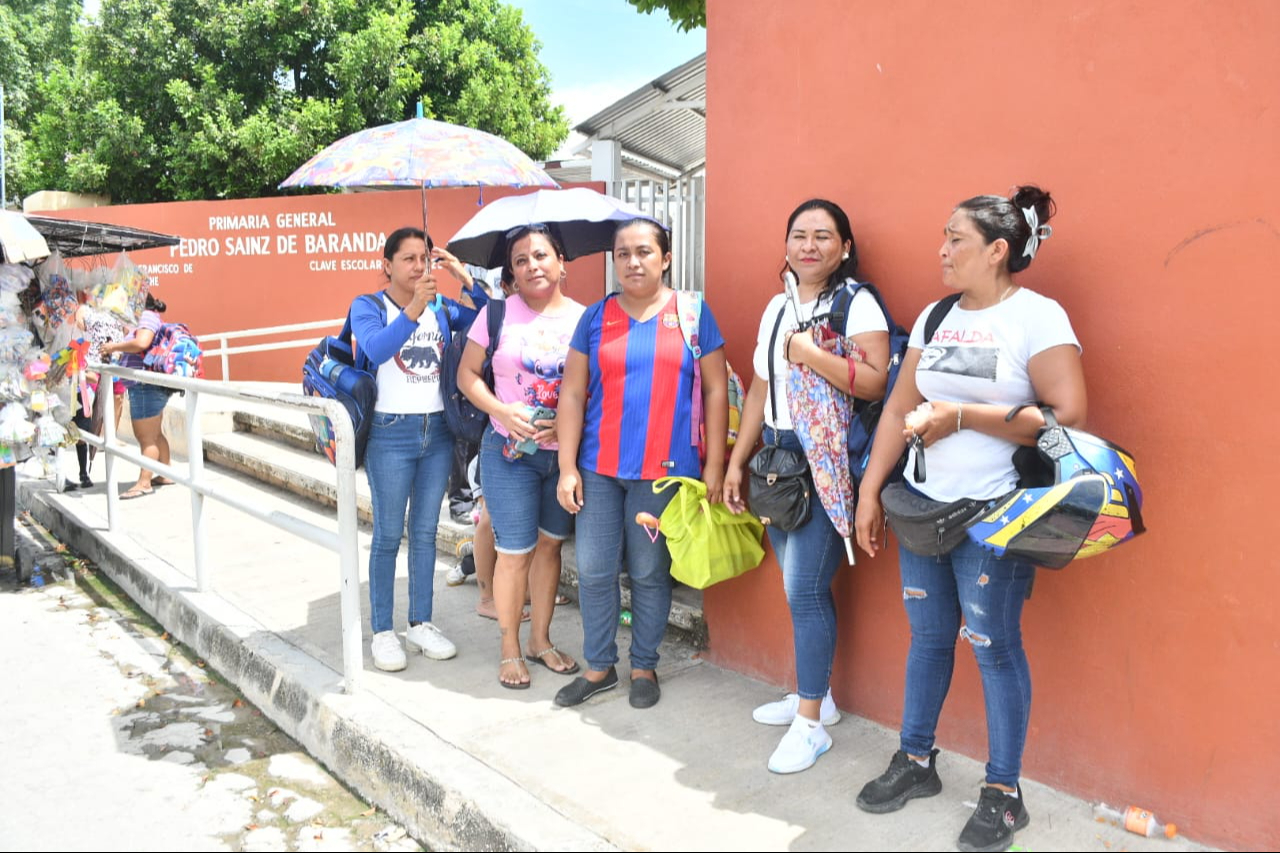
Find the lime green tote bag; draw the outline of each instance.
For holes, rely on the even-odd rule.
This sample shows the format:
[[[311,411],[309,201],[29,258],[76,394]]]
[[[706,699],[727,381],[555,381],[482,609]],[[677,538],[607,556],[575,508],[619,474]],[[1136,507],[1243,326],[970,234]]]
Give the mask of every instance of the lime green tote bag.
[[[765,530],[758,518],[749,512],[734,515],[721,503],[711,504],[706,498],[706,486],[700,480],[686,477],[664,477],[653,482],[653,492],[659,493],[675,485],[679,489],[660,517],[659,526],[672,558],[671,574],[677,580],[691,587],[703,589],[751,570],[762,562],[764,554],[761,542]]]

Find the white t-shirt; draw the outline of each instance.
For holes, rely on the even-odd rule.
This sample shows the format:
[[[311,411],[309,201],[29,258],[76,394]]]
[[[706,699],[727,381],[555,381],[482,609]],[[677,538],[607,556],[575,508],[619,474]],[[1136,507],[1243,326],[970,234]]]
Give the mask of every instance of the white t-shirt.
[[[444,411],[440,382],[444,337],[438,324],[438,312],[428,309],[422,312],[417,328],[396,354],[379,366],[376,375],[378,390],[376,411],[391,414],[421,414]],[[395,321],[402,311],[383,293],[382,297],[386,308],[388,325]]]
[[[1051,347],[1068,344],[1081,348],[1065,310],[1055,301],[1022,287],[1004,301],[981,310],[965,310],[956,305],[944,317],[928,346],[923,341],[925,323],[936,302],[925,308],[913,327],[908,346],[922,351],[916,374],[916,386],[926,400],[994,404],[1011,408],[1037,399],[1027,370],[1030,358]],[[948,502],[966,497],[983,499],[1001,496],[1016,487],[1017,475],[1011,459],[1017,444],[972,429],[963,429],[936,442],[926,450],[926,483],[914,482],[914,448],[907,459],[906,477],[917,489],[934,500]]]
[[[834,292],[810,302],[799,303],[799,315],[785,294],[776,294],[768,304],[761,318],[757,343],[753,357],[753,369],[759,381],[766,381],[769,375],[768,348],[780,310],[784,314],[777,335],[774,356],[774,381],[770,396],[766,396],[764,414],[765,423],[778,429],[793,429],[792,422],[788,407],[786,388],[788,373],[791,367],[785,358],[783,348],[788,333],[815,316],[820,316],[830,311],[834,296]],[[855,294],[846,317],[843,333],[848,337],[868,332],[888,332],[887,321],[874,296],[865,288]],[[771,396],[777,396],[777,423],[773,422]]]

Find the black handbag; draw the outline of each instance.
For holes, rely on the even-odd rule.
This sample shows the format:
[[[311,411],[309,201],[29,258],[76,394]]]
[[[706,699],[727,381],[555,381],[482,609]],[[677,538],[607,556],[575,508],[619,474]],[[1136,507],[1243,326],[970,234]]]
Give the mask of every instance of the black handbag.
[[[760,519],[762,523],[786,532],[795,530],[807,523],[811,516],[812,483],[808,462],[803,453],[783,448],[775,443],[763,446],[748,462],[750,508]],[[772,406],[773,422],[777,424],[777,408],[774,396],[774,352],[782,317],[780,310],[771,335],[768,354],[770,400]]]

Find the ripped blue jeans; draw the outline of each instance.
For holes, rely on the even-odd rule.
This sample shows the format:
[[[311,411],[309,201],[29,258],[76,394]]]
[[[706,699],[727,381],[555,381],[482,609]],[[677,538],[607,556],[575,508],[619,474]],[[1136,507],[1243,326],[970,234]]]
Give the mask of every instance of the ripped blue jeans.
[[[973,649],[982,679],[988,734],[987,782],[1015,786],[1018,781],[1028,725],[1032,691],[1028,662],[1023,648],[1020,622],[1022,610],[1035,570],[1031,564],[1001,559],[967,539],[949,553],[937,557],[917,555],[899,548],[904,603],[912,633],[907,663],[900,749],[912,755],[927,756],[933,747],[938,719],[951,683],[957,639],[964,638]]]

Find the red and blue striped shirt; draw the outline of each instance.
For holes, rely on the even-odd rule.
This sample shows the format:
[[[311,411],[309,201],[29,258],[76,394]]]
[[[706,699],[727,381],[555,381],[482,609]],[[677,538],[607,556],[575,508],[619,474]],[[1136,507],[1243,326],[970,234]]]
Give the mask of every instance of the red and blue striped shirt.
[[[578,465],[601,475],[627,479],[653,480],[666,476],[700,477],[701,471],[697,448],[690,443],[691,430],[694,357],[683,339],[674,295],[655,317],[640,323],[626,314],[613,294],[587,309],[578,324],[569,347],[589,357],[587,399]],[[710,309],[703,305],[698,334],[703,355],[724,347],[724,340]]]

